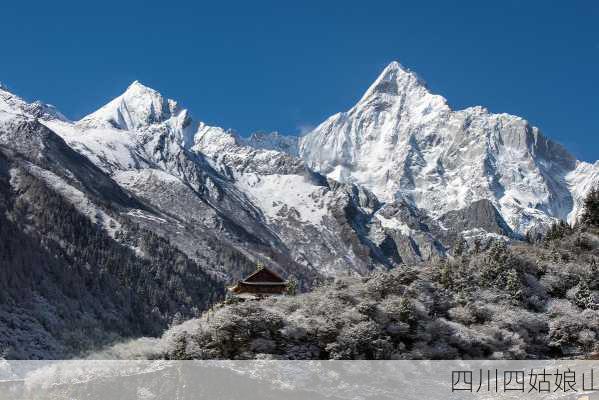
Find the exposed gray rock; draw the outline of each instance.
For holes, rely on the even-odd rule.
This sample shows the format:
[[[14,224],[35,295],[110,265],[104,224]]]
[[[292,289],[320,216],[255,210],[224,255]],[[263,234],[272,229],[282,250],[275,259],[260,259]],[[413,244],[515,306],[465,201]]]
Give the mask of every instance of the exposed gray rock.
[[[439,222],[446,228],[455,232],[461,232],[474,229],[482,229],[487,232],[510,237],[514,237],[514,233],[504,220],[490,200],[482,199],[472,203],[464,209],[448,212],[439,218]]]

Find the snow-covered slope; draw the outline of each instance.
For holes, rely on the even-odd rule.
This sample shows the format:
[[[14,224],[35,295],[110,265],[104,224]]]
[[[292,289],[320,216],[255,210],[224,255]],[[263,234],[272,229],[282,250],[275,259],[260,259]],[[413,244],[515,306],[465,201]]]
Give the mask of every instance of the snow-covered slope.
[[[0,320],[15,322],[0,325],[0,348],[5,356],[11,358],[65,358],[124,337],[161,333],[176,315],[194,316],[209,305],[222,292],[223,284],[207,276],[206,271],[234,269],[253,264],[228,248],[213,246],[211,256],[193,263],[180,251],[166,241],[132,223],[141,216],[161,221],[166,225],[173,219],[142,202],[100,168],[72,148],[58,135],[44,124],[46,116],[27,113],[31,108],[2,93],[0,101],[0,242],[2,246],[0,267],[2,300],[0,304]],[[206,241],[196,237],[197,249],[203,250]]]
[[[193,119],[189,112],[154,90],[134,81],[123,94],[78,122],[72,122],[64,118],[45,118],[39,120],[39,124],[60,135],[69,146],[88,158],[124,189],[149,206],[150,210],[137,209],[126,211],[127,216],[142,226],[170,239],[175,245],[192,257],[211,257],[209,242],[224,243],[253,259],[268,263],[286,273],[295,275],[308,284],[320,275],[353,272],[363,274],[375,268],[390,267],[401,261],[402,257],[413,259],[416,251],[412,247],[396,250],[389,238],[383,251],[375,241],[389,237],[384,232],[373,241],[367,232],[381,224],[371,217],[379,205],[372,195],[350,185],[340,185],[310,171],[302,160],[294,156],[297,152],[297,140],[277,134],[256,134],[246,140],[231,132]],[[217,270],[213,272],[227,281],[243,271]],[[11,95],[21,105],[18,112],[27,112],[27,103]],[[5,105],[14,111],[14,105]]]
[[[188,111],[177,106],[173,100],[166,100],[155,91],[135,81],[122,95],[70,127],[82,133],[74,138],[64,127],[69,123],[55,122],[53,127],[75,147],[84,152],[93,147],[89,157],[112,173],[122,185],[161,210],[172,210],[195,221],[202,215],[197,226],[207,230],[221,229],[215,234],[220,240],[228,238],[245,251],[265,255],[289,273],[300,265],[318,273],[335,274],[351,270],[360,273],[376,268],[392,266],[402,261],[426,259],[443,254],[445,248],[429,233],[408,235],[405,230],[382,228],[380,219],[373,217],[381,205],[374,196],[363,189],[330,181],[310,170],[302,159],[297,157],[297,139],[274,133],[258,133],[245,140],[232,131],[195,120]],[[156,183],[161,174],[152,174],[151,186],[145,176],[148,168],[162,171],[194,189],[197,199],[174,183]],[[177,242],[188,251],[193,250],[187,234],[177,236]],[[238,228],[226,230],[228,223],[218,222],[224,217]],[[198,206],[205,203],[217,212]],[[281,264],[281,255],[290,258]],[[131,179],[131,174],[141,174],[137,179]],[[107,164],[105,160],[124,160]],[[103,139],[111,142],[97,145]],[[423,244],[428,250],[420,249]]]
[[[285,273],[300,275],[307,282],[319,276],[353,271],[361,274],[371,270],[440,257],[462,236],[500,235],[517,236],[534,226],[553,222],[555,218],[574,220],[580,213],[583,198],[599,181],[599,166],[577,161],[563,147],[551,141],[520,117],[491,113],[480,106],[454,112],[443,97],[431,93],[420,78],[397,63],[390,64],[353,109],[333,116],[302,139],[271,133],[256,133],[246,139],[231,131],[196,120],[189,111],[136,80],[121,95],[79,121],[69,121],[52,106],[26,102],[4,89],[0,89],[0,122],[18,115],[61,137],[64,142],[98,167],[119,190],[144,204],[122,212],[142,226],[170,239],[177,247],[196,259],[215,257],[214,242],[221,244],[242,257],[267,263]],[[75,185],[72,189],[59,182],[55,190],[75,194],[72,202],[90,207],[96,203],[82,201],[79,193],[88,193]],[[227,280],[241,272],[217,268],[212,272]]]
[[[289,136],[283,135],[277,132],[266,133],[262,132],[256,132],[251,135],[247,141],[248,144],[253,147],[269,150],[275,150],[289,154],[293,156],[298,156],[298,137],[294,136]]]
[[[582,216],[583,208],[583,203],[586,196],[591,190],[599,185],[599,161],[596,161],[594,164],[578,161],[575,169],[566,175],[566,181],[568,184],[574,200],[574,205],[571,211],[568,215],[568,221],[576,221]]]
[[[31,113],[32,105],[3,89],[0,93],[0,146],[8,148],[17,157],[25,158],[31,163],[30,173],[40,177],[96,223],[107,207],[111,208],[112,216],[117,218],[119,214],[158,234],[174,241],[179,248],[197,260],[207,260],[212,269],[217,264],[217,271],[208,271],[230,278],[232,264],[238,268],[249,263],[244,254],[243,244],[252,241],[266,247],[276,239],[265,227],[255,221],[259,214],[248,201],[240,206],[237,198],[232,199],[227,193],[236,190],[232,185],[220,184],[223,180],[200,158],[190,153],[177,143],[176,130],[163,129],[172,119],[148,126],[146,130],[130,131],[104,125],[101,119],[87,119],[85,123],[74,123],[66,119]],[[114,218],[103,218],[102,223],[109,234],[114,230]],[[194,219],[181,210],[194,210]],[[221,199],[218,210],[210,201]],[[225,253],[229,253],[227,260],[218,260]],[[48,109],[40,106],[33,109]],[[243,240],[241,244],[234,243]]]
[[[560,145],[544,137],[539,130],[520,117],[504,114],[494,114],[479,106],[457,111],[452,110],[444,98],[430,92],[423,81],[413,72],[394,62],[385,69],[355,106],[348,111],[333,115],[300,140],[300,154],[312,168],[334,179],[361,184],[386,201],[404,197],[436,218],[450,211],[464,208],[473,202],[482,199],[490,200],[513,230],[522,234],[538,223],[551,223],[554,218],[574,220],[581,200],[590,187],[597,184],[596,166],[580,163]]]
[[[231,179],[240,192],[244,193],[260,212],[265,224],[271,228],[286,246],[293,259],[302,264],[307,265],[327,275],[332,275],[352,271],[363,274],[374,268],[392,266],[401,261],[414,258],[414,248],[398,249],[387,233],[383,232],[381,236],[373,239],[370,234],[380,228],[380,222],[373,216],[381,205],[372,194],[354,186],[339,184],[309,170],[303,161],[285,152],[274,150],[272,146],[256,145],[256,135],[246,141],[230,131],[214,128],[201,131],[196,136],[192,150],[203,155],[213,168]],[[290,142],[276,134],[259,139],[261,143]],[[383,249],[380,245],[387,238],[391,243],[388,249]]]

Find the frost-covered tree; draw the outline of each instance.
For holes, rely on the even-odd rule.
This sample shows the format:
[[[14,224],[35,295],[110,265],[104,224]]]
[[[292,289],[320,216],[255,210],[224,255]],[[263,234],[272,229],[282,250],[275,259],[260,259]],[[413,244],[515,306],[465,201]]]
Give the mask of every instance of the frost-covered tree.
[[[345,359],[368,358],[406,359],[423,358],[437,359],[458,358],[534,358],[584,356],[598,349],[593,340],[599,336],[599,312],[594,305],[595,290],[583,284],[589,282],[590,261],[599,253],[599,237],[590,232],[585,233],[592,248],[585,250],[575,245],[577,232],[564,232],[562,239],[551,241],[550,245],[518,243],[495,243],[481,253],[427,264],[416,267],[402,267],[386,272],[376,272],[366,277],[341,277],[332,282],[326,283],[309,293],[263,300],[252,304],[235,304],[216,309],[215,314],[209,321],[204,319],[196,331],[178,332],[188,337],[184,357],[233,358]],[[183,346],[174,343],[165,353],[152,356],[169,358]],[[558,262],[552,261],[552,250],[560,255]],[[568,254],[567,263],[561,255]]]
[[[593,226],[599,227],[599,188],[594,188],[588,194],[584,201],[584,211],[581,219],[583,223]]]
[[[298,287],[298,283],[297,279],[293,276],[289,276],[287,279],[288,283],[287,282],[286,293],[289,295],[293,296],[297,294]]]
[[[593,306],[593,297],[591,292],[586,282],[583,281],[579,283],[577,288],[576,293],[574,297],[574,301],[576,305],[583,309],[590,308]]]
[[[163,238],[140,228],[124,217],[114,216],[119,222],[122,229],[115,234],[116,240],[43,182],[18,168],[20,190],[12,190],[5,170],[0,168],[0,352],[4,351],[9,358],[62,358],[81,354],[89,350],[116,340],[143,335],[157,335],[166,329],[176,313],[180,313],[180,321],[194,317],[222,295],[223,285],[212,278],[194,261],[190,259]],[[2,162],[2,154],[0,149],[0,166]],[[112,212],[107,206],[105,213]],[[141,250],[142,256],[134,248]]]
[[[572,232],[572,229],[565,221],[561,220],[559,222],[553,223],[545,236],[545,241],[548,242],[561,239],[568,235]]]
[[[516,270],[512,268],[505,275],[505,287],[507,292],[513,300],[519,300],[522,296],[522,287],[519,275]]]

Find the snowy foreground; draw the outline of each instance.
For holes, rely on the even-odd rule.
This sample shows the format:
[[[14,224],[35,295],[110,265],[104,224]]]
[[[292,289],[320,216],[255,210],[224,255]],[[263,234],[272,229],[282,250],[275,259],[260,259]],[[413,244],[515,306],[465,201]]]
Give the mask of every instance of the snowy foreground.
[[[146,338],[115,346],[102,353],[93,354],[91,358],[239,359],[511,359],[589,358],[598,353],[599,317],[599,266],[593,262],[599,255],[599,230],[581,228],[542,243],[506,246],[498,242],[485,251],[460,254],[451,260],[418,268],[405,267],[363,278],[340,278],[307,294],[220,306],[201,317],[173,327],[158,339]]]

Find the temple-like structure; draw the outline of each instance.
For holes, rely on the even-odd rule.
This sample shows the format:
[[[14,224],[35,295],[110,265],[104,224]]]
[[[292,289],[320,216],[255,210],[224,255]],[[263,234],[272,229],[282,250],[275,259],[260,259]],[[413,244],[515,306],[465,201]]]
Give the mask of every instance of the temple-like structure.
[[[235,286],[229,288],[229,292],[236,297],[245,298],[258,298],[275,295],[281,295],[285,294],[287,290],[288,282],[272,270],[262,266],[259,266],[257,270],[243,280],[239,281]]]

